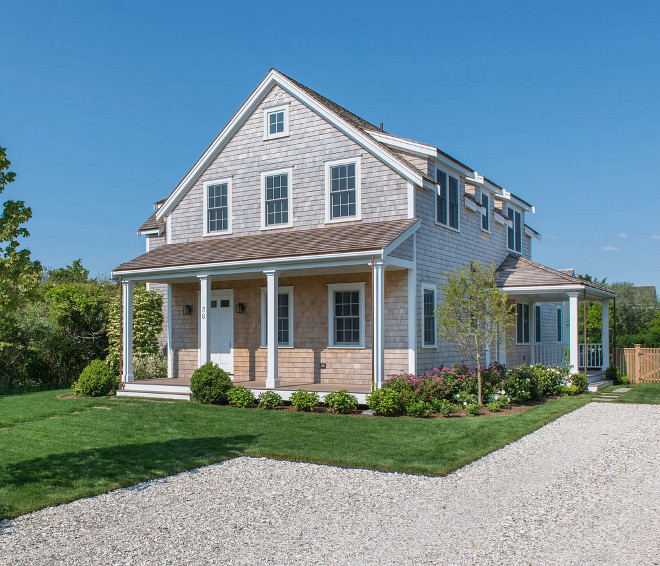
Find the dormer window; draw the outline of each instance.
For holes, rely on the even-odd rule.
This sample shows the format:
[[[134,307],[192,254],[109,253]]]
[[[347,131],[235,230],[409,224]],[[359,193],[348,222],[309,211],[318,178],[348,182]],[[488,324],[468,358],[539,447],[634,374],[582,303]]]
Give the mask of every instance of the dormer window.
[[[287,136],[289,135],[289,106],[287,105],[268,108],[264,110],[264,140],[274,139]]]
[[[488,193],[482,191],[481,196],[482,211],[481,214],[481,228],[483,231],[490,232],[490,199]]]
[[[522,213],[509,206],[508,209],[508,217],[510,224],[507,229],[507,246],[509,250],[519,253],[522,253]]]
[[[440,169],[436,169],[437,194],[436,197],[436,223],[457,230],[459,229],[459,182],[457,178],[450,175]]]

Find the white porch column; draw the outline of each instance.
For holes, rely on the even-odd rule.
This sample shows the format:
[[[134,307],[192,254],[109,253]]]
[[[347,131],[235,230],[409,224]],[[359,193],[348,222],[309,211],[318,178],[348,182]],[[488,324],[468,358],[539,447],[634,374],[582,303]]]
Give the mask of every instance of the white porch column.
[[[123,331],[122,342],[123,346],[122,350],[123,362],[122,382],[134,381],[133,368],[133,295],[134,281],[122,281],[123,307]]]
[[[601,333],[602,351],[603,359],[601,369],[605,371],[610,364],[609,357],[609,300],[601,300],[602,329]]]
[[[200,283],[200,340],[199,363],[200,366],[210,361],[210,328],[209,321],[210,307],[211,281],[208,275],[199,275]]]
[[[384,289],[385,265],[383,261],[374,261],[373,270],[372,316],[373,328],[373,373],[374,387],[377,389],[382,386],[384,379],[384,314],[385,304],[384,297],[385,293]]]
[[[267,279],[267,372],[266,387],[270,388],[279,387],[278,356],[278,276],[278,272],[274,270],[263,271]]]
[[[416,280],[416,269],[408,269],[408,276],[408,338],[409,350],[408,361],[409,365],[408,372],[416,376],[417,370],[416,362],[417,356],[417,334],[416,311],[417,311],[416,300],[417,281]]]
[[[569,338],[570,356],[571,374],[579,373],[579,339],[578,334],[579,330],[578,313],[578,299],[581,293],[575,292],[567,293],[569,300]]]
[[[173,369],[173,351],[172,347],[173,343],[172,314],[172,285],[167,283],[167,309],[166,313],[167,315],[166,319],[167,331],[167,378],[174,378]]]

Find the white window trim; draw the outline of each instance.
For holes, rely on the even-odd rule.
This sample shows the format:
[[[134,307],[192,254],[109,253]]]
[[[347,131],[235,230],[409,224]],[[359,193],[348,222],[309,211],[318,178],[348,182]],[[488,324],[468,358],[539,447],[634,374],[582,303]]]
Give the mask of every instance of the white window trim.
[[[532,309],[530,303],[522,303],[516,302],[516,325],[515,329],[516,335],[516,345],[521,346],[528,346],[532,344],[532,330],[533,332],[532,323]],[[518,304],[522,305],[526,305],[528,308],[529,340],[528,342],[518,342],[518,323],[517,306]],[[522,335],[524,340],[524,326]],[[524,308],[523,310],[523,321],[524,319]]]
[[[507,229],[506,240],[507,250],[517,254],[523,255],[522,254],[523,247],[522,242],[522,238],[524,230],[524,216],[523,211],[517,208],[507,204],[507,212],[506,217],[508,221],[506,229]],[[516,238],[516,229],[515,214],[519,212],[521,219],[521,250],[515,250]],[[513,231],[513,248],[509,248],[508,235],[509,223],[512,225],[510,227]],[[508,219],[508,210],[512,210],[514,214],[513,219]]]
[[[356,282],[354,283],[348,283],[328,284],[328,348],[349,349],[365,349],[365,322],[366,318],[365,305],[365,282]],[[334,291],[359,291],[360,325],[360,343],[352,345],[335,344],[334,339]]]
[[[285,137],[289,136],[289,104],[265,108],[264,111],[264,141]],[[284,112],[284,128],[283,132],[272,134],[269,131],[269,114]]]
[[[437,321],[434,316],[434,344],[425,344],[424,335],[424,292],[427,290],[432,290],[434,294],[434,300],[435,304],[434,313],[437,308],[437,290],[436,284],[422,283],[421,288],[421,347],[424,349],[433,349],[437,348]]]
[[[231,178],[225,178],[221,179],[214,179],[203,182],[203,236],[210,236],[232,234],[232,197],[233,191]],[[228,215],[227,230],[209,232],[208,228],[208,187],[214,185],[218,185],[221,184],[227,184],[227,203]]]
[[[261,230],[274,230],[282,228],[287,228],[293,226],[293,200],[292,196],[293,192],[293,181],[292,168],[287,168],[264,172],[261,173]],[[286,174],[288,181],[288,189],[287,193],[288,197],[288,222],[280,224],[267,225],[266,196],[266,177],[285,174]]]
[[[482,190],[480,197],[481,206],[480,223],[480,227],[482,232],[487,233],[491,233],[491,216],[490,212],[492,207],[492,196],[487,192]],[[486,210],[484,212],[483,203],[483,198],[485,195],[488,199],[488,205]],[[488,225],[488,229],[483,229],[483,217],[486,216]]]
[[[278,344],[278,348],[294,348],[294,325],[293,286],[280,286],[278,289],[278,295],[283,294],[288,294],[289,298],[289,319],[290,323],[289,330],[289,343],[285,345]],[[260,348],[267,348],[267,329],[266,325],[267,307],[267,287],[261,287],[261,343]]]
[[[446,169],[436,166],[436,181],[435,185],[436,187],[434,197],[434,221],[435,225],[445,228],[454,232],[460,233],[461,225],[461,203],[460,203],[462,191],[461,190],[461,180],[460,176],[450,172]],[[445,224],[438,222],[438,198],[440,191],[440,185],[437,181],[437,172],[438,170],[446,174],[447,178],[447,223]],[[449,177],[453,177],[457,182],[458,193],[457,198],[458,218],[457,216],[458,226],[455,228],[449,225]]]
[[[555,332],[556,340],[558,344],[562,344],[564,339],[564,320],[563,307],[557,307],[556,312],[561,314],[561,322],[559,326],[561,333],[561,337],[557,337],[557,314],[555,314]]]
[[[330,161],[325,162],[325,224],[333,223],[350,222],[362,220],[361,209],[361,157],[348,158]],[[333,219],[331,213],[331,167],[348,164],[355,164],[356,186],[356,215],[352,216]]]

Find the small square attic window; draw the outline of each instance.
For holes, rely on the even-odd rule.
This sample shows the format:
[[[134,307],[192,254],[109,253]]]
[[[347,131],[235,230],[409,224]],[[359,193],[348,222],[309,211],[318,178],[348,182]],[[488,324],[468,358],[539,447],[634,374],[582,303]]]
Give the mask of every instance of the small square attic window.
[[[264,140],[274,139],[287,136],[289,135],[289,106],[287,105],[268,108],[264,110]]]

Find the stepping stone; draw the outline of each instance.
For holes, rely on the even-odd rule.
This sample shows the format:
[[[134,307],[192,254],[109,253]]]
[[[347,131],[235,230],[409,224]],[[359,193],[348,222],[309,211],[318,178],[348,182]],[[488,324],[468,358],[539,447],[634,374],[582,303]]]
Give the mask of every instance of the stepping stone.
[[[631,390],[632,390],[632,388],[622,387],[614,390],[613,393],[625,393]]]
[[[595,398],[591,400],[595,402],[612,402],[616,400],[612,398]]]

